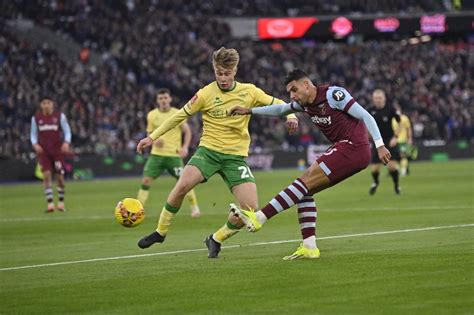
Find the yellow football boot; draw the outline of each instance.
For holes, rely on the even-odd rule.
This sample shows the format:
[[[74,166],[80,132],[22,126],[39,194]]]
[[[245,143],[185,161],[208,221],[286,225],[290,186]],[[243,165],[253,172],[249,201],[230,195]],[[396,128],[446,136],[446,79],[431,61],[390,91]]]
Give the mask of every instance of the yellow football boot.
[[[314,249],[309,249],[303,246],[303,244],[300,244],[300,245],[294,253],[288,256],[283,257],[283,260],[292,260],[302,258],[314,259],[320,257],[320,252],[318,248]]]
[[[262,224],[258,221],[255,213],[253,209],[249,210],[245,210],[241,209],[234,204],[232,202],[229,207],[230,207],[230,211],[231,211],[237,215],[238,217],[242,219],[246,226],[248,231],[252,232],[256,232],[260,230],[262,228]]]

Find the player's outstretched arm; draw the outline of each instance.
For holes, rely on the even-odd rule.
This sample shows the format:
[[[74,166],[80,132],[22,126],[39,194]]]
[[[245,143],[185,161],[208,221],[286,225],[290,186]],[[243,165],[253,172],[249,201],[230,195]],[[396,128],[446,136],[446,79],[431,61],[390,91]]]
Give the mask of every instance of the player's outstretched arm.
[[[385,145],[382,138],[380,131],[373,116],[369,113],[361,106],[356,102],[349,108],[347,112],[352,116],[363,121],[371,136],[374,142],[378,152],[379,158],[382,163],[386,164],[390,161],[391,155],[388,149],[386,149]]]
[[[36,121],[34,117],[34,115],[31,120],[31,124],[30,137],[31,142],[34,149],[37,154],[41,154],[43,153],[43,149],[42,148],[38,143],[38,131]]]
[[[61,147],[61,151],[64,153],[68,152],[69,150],[69,145],[71,142],[72,135],[70,126],[69,125],[66,117],[64,113],[62,113],[60,117],[60,123],[61,127],[64,137],[64,141]]]
[[[237,106],[234,107],[229,110],[229,115],[233,116],[234,115],[247,115],[254,114],[252,115],[275,116],[286,116],[289,114],[297,112],[303,110],[299,104],[292,102],[294,103],[283,104],[279,104],[252,108],[250,109]]]
[[[138,143],[136,151],[141,154],[144,148],[151,146],[153,142],[166,133],[170,130],[182,123],[183,121],[189,117],[188,112],[187,114],[183,107],[182,109],[178,111],[164,122],[160,127],[156,129],[146,137],[140,140],[140,142]]]

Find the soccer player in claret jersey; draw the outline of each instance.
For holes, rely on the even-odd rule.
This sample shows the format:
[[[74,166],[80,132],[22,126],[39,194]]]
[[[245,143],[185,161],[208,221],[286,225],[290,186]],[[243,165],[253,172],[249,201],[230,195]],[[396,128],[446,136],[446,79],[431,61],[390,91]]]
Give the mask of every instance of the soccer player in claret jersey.
[[[54,206],[52,184],[52,173],[56,172],[58,198],[57,209],[62,212],[66,211],[64,199],[65,190],[64,169],[64,154],[68,152],[71,139],[71,131],[64,113],[54,111],[54,103],[52,99],[48,97],[43,97],[40,103],[41,110],[31,118],[31,125],[30,138],[43,174],[44,192],[47,202],[47,208],[46,213],[50,213],[54,211]]]
[[[363,107],[359,105],[343,87],[322,85],[315,86],[304,71],[297,69],[289,73],[285,82],[286,88],[290,95],[292,102],[288,104],[249,109],[237,106],[230,110],[230,115],[259,115],[278,116],[296,112],[305,112],[313,122],[333,144],[305,171],[303,175],[274,197],[267,205],[257,212],[241,209],[234,205],[230,206],[245,223],[248,230],[254,232],[259,230],[266,221],[281,212],[297,204],[299,221],[303,238],[303,242],[293,254],[285,257],[285,260],[300,258],[318,258],[321,254],[317,247],[315,234],[317,213],[313,195],[340,182],[364,169],[369,165],[371,154],[368,140],[367,129],[371,135],[377,148],[379,159],[386,165],[390,159],[390,152],[385,148],[380,132],[374,119]]]
[[[170,194],[161,212],[156,231],[142,238],[138,243],[139,248],[146,248],[156,243],[162,243],[167,235],[171,221],[178,211],[185,195],[198,184],[206,181],[217,173],[221,176],[241,207],[249,209],[257,207],[257,190],[254,177],[244,158],[248,155],[250,140],[248,129],[250,117],[246,116],[230,117],[227,111],[236,104],[240,104],[247,109],[270,104],[284,104],[284,102],[269,95],[252,84],[236,82],[235,78],[240,54],[234,49],[227,49],[223,47],[213,53],[212,61],[216,80],[199,90],[184,107],[167,120],[147,137],[141,140],[137,146],[137,152],[141,152],[143,148],[149,146],[164,134],[198,112],[202,112],[203,131],[198,148],[183,170],[182,174]],[[219,230],[205,238],[209,258],[217,258],[221,248],[221,243],[237,233],[244,224],[236,215],[230,213],[227,222]],[[287,121],[287,127],[291,133],[297,129],[297,119],[295,115],[290,115]]]
[[[136,198],[144,205],[148,198],[149,192],[152,182],[162,174],[166,170],[169,174],[177,179],[180,175],[183,169],[183,160],[188,154],[188,150],[192,135],[189,125],[185,122],[176,127],[155,141],[150,154],[144,167],[141,187]],[[158,90],[156,98],[156,108],[150,111],[147,116],[147,134],[152,132],[179,110],[171,106],[172,99],[169,89],[163,88]],[[187,194],[187,198],[190,205],[192,217],[200,217],[200,211],[194,189]]]

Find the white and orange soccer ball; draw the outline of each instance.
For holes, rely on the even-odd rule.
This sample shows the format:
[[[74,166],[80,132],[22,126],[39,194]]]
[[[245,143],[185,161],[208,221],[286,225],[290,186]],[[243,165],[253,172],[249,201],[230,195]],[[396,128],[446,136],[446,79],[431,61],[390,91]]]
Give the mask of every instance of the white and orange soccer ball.
[[[118,202],[115,208],[115,217],[118,223],[125,227],[134,227],[140,224],[144,220],[145,216],[144,208],[142,204],[139,200],[132,198],[126,198]]]

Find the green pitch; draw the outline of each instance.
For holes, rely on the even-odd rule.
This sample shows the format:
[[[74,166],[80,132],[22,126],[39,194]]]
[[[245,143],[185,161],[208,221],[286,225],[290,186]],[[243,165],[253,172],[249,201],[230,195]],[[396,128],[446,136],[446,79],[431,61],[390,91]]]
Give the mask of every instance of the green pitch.
[[[164,244],[141,250],[136,245],[138,238],[153,231],[161,205],[175,180],[161,177],[152,188],[144,223],[133,229],[124,228],[114,221],[113,209],[117,201],[125,197],[134,197],[139,186],[139,179],[116,179],[69,183],[67,187],[67,213],[43,214],[44,201],[41,183],[0,186],[1,201],[0,286],[0,314],[94,313],[99,314],[255,314],[465,314],[474,312],[474,164],[472,160],[436,164],[424,163],[412,164],[412,175],[401,179],[402,197],[394,194],[390,177],[381,174],[381,184],[375,197],[367,194],[371,178],[368,170],[316,196],[318,211],[318,243],[322,257],[317,260],[282,261],[282,257],[295,251],[300,237],[295,209],[291,209],[269,221],[261,231],[255,234],[242,231],[227,243],[219,259],[209,260],[201,240],[226,222],[228,204],[233,200],[222,180],[217,177],[196,189],[203,217],[192,220],[186,202],[177,217]],[[292,181],[301,172],[294,170],[255,173],[262,205]]]

